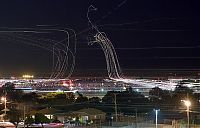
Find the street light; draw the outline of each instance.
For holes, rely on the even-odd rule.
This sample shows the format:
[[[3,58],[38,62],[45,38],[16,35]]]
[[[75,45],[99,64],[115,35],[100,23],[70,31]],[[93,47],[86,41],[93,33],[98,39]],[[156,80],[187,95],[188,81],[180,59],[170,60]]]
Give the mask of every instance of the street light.
[[[156,118],[155,116],[156,122],[156,128],[157,128],[158,124],[158,111],[160,111],[160,109],[154,109],[154,110],[156,114]]]
[[[186,109],[187,113],[187,127],[189,128],[190,127],[189,120],[190,116],[189,118],[189,113],[190,109],[189,111],[191,104],[192,103],[188,100],[181,100],[183,101],[185,106],[187,107],[187,111]]]
[[[6,109],[7,109],[6,105],[7,101],[6,97],[2,97],[1,100],[3,103],[4,101],[4,118],[6,115]],[[4,121],[4,120],[3,119],[3,121]]]
[[[4,113],[6,116],[6,109],[7,109],[6,105],[7,101],[6,97],[2,97],[1,100],[3,103],[4,101]]]
[[[113,115],[111,118],[111,126],[113,126]]]

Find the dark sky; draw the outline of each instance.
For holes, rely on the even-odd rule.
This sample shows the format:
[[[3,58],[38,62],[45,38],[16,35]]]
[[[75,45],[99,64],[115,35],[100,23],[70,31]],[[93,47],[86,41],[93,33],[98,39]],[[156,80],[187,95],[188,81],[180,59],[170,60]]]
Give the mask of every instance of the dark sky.
[[[95,73],[95,71],[105,71],[106,65],[104,55],[98,44],[90,46],[87,44],[87,40],[89,31],[88,21],[86,16],[88,8],[91,4],[97,8],[97,11],[91,12],[90,17],[93,22],[98,26],[101,31],[104,31],[112,42],[116,50],[122,70],[141,69],[200,69],[200,17],[200,3],[195,1],[175,0],[93,0],[0,0],[0,23],[1,31],[5,30],[5,27],[10,28],[38,28],[38,25],[47,25],[46,28],[65,28],[65,27],[74,29],[77,34],[77,48],[75,72],[82,72],[86,71]],[[7,40],[4,36],[1,36],[5,32],[1,32],[0,35],[0,75],[31,73],[38,75],[50,73],[52,62],[52,54],[46,50],[28,45],[19,42]]]

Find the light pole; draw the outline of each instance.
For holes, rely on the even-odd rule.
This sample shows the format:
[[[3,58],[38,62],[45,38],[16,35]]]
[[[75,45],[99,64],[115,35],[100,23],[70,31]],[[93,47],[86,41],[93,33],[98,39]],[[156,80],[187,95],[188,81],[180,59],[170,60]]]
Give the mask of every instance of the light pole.
[[[155,118],[156,128],[157,128],[158,124],[158,111],[160,111],[160,109],[154,109],[155,113]]]
[[[135,108],[135,122],[136,128],[137,128],[137,108]]]
[[[6,111],[7,107],[7,104],[6,106],[7,101],[6,97],[2,97],[1,100],[3,103],[4,101],[4,118],[5,120],[6,113],[7,109]],[[4,120],[3,119],[3,121],[4,121]]]
[[[116,93],[114,93],[114,98],[115,110],[115,120],[117,123],[117,117],[118,119],[117,112],[117,104]]]
[[[26,116],[25,109],[26,111],[26,106],[24,104],[23,108],[24,107],[23,111],[24,111],[23,115],[24,121],[24,128],[25,128],[25,122],[26,124],[25,118],[26,120]]]
[[[7,101],[6,97],[2,97],[1,100],[3,103],[4,101],[4,113],[6,116],[6,112],[7,106],[6,105]]]
[[[113,126],[113,115],[111,118],[111,126]]]
[[[182,100],[187,108],[186,112],[187,110],[187,127],[189,128],[190,127],[190,123],[189,122],[190,118],[189,114],[191,103],[189,100]]]

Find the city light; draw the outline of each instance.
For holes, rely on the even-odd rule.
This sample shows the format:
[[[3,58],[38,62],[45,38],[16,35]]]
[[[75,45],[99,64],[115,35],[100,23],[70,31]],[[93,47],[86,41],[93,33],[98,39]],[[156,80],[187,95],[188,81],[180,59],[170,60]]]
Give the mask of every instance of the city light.
[[[32,75],[26,75],[28,74],[21,76],[26,79],[34,78],[34,76]]]

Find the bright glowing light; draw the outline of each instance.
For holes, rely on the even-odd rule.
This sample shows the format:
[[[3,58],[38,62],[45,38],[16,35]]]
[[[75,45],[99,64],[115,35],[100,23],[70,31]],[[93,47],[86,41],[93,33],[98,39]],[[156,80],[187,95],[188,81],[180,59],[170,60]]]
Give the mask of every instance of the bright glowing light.
[[[1,101],[5,102],[6,101],[6,97],[2,97],[1,100]]]
[[[191,106],[191,102],[188,100],[182,100],[184,103],[186,107],[190,107]]]
[[[32,75],[23,75],[22,77],[26,79],[34,78],[34,76]]]
[[[62,85],[65,86],[72,86],[73,85],[72,80],[68,80],[70,81],[62,81]]]
[[[69,90],[73,90],[73,87],[72,86],[68,87],[71,89]]]
[[[58,89],[57,92],[62,92],[62,90]]]
[[[69,84],[64,81],[63,81],[62,85],[65,86],[69,86]]]
[[[126,87],[123,87],[123,90],[126,90]]]

